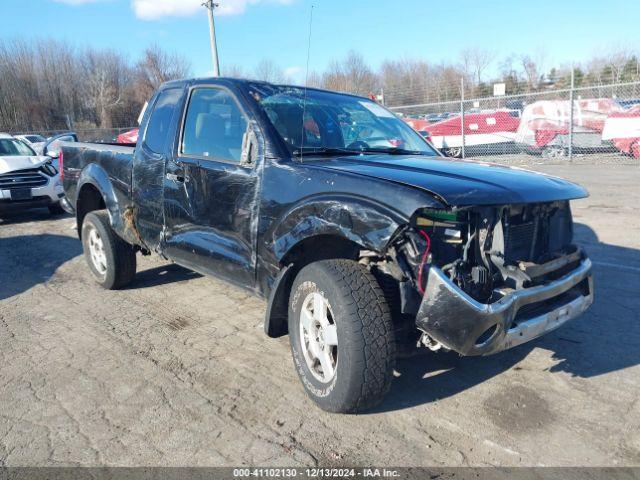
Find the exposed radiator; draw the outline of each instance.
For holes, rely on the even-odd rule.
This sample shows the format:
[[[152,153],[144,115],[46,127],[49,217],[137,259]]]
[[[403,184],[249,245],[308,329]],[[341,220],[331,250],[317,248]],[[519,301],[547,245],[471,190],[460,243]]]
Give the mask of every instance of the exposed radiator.
[[[542,254],[548,243],[547,239],[542,236],[548,234],[548,227],[542,223],[546,220],[540,220],[537,230],[534,221],[524,223],[508,225],[505,229],[505,259],[506,263],[514,263],[518,261],[534,261]],[[534,247],[532,252],[532,245]]]

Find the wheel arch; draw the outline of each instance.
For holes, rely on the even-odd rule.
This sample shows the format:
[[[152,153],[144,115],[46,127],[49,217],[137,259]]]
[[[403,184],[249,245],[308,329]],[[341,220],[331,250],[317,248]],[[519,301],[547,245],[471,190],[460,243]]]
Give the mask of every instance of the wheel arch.
[[[276,338],[288,334],[288,318],[289,298],[292,285],[297,275],[303,267],[317,261],[336,258],[357,260],[361,250],[367,248],[362,244],[340,235],[323,233],[307,237],[295,244],[282,259],[282,267],[273,284],[269,297],[264,326],[265,332],[269,337]]]
[[[78,234],[81,236],[82,221],[89,212],[101,209],[106,209],[112,227],[117,234],[131,244],[139,243],[136,236],[128,233],[125,216],[127,210],[124,206],[131,202],[127,197],[128,192],[116,190],[108,173],[98,164],[91,163],[83,170],[78,179],[78,194],[76,202],[76,213]]]
[[[293,280],[302,267],[314,261],[338,258],[357,260],[362,250],[384,253],[393,234],[409,220],[401,213],[393,208],[369,198],[343,194],[336,195],[324,195],[306,199],[289,209],[266,235],[267,244],[271,245],[274,261],[280,269],[269,291],[269,298],[265,321],[265,331],[269,337],[277,337],[287,334],[287,320],[289,295]]]
[[[76,204],[76,220],[78,237],[82,238],[82,227],[84,219],[88,213],[93,212],[91,211],[106,209],[106,204],[103,193],[91,182],[86,182],[80,187]]]

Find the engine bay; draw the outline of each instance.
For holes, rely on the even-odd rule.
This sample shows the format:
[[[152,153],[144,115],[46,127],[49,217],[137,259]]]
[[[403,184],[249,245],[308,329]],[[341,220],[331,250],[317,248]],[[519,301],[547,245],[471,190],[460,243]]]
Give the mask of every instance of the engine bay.
[[[571,267],[572,261],[579,262],[578,249],[571,244],[573,234],[571,210],[567,200],[548,203],[463,208],[455,210],[443,210],[423,209],[415,213],[405,234],[406,242],[396,245],[397,253],[413,272],[415,286],[419,293],[424,293],[425,270],[432,266],[438,267],[461,289],[475,300],[484,303],[492,303],[501,297],[505,290],[521,289],[543,283]]]

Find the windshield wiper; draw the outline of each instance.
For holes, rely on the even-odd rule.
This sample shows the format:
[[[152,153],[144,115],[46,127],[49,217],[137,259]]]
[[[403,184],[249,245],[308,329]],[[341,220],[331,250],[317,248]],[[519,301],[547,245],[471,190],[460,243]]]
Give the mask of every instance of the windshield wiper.
[[[427,155],[428,152],[413,150],[403,149],[395,147],[375,148],[353,149],[330,147],[303,147],[302,149],[298,148],[292,152],[293,156],[296,157],[314,155],[373,155],[377,154],[400,155]]]
[[[303,147],[295,150],[292,153],[294,157],[313,155],[345,155],[364,154],[368,153],[368,150],[357,150],[344,148],[326,147]]]
[[[382,148],[368,148],[362,151],[365,153],[376,153],[380,154],[403,155],[427,155],[427,152],[416,150],[411,150],[394,147],[386,147]]]

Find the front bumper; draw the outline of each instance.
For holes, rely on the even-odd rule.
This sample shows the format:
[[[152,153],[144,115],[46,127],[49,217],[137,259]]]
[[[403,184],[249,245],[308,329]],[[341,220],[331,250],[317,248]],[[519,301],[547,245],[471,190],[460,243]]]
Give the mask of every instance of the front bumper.
[[[578,266],[560,278],[543,285],[511,291],[494,303],[486,304],[478,302],[460,289],[438,268],[432,266],[429,271],[426,290],[416,318],[416,326],[446,347],[463,355],[489,355],[524,343],[559,327],[584,312],[593,303],[593,286],[591,272],[591,261],[583,255]]]
[[[61,201],[64,197],[64,190],[57,177],[49,178],[48,184],[31,189],[31,198],[27,200],[13,200],[11,194],[11,190],[0,190],[0,212],[9,212],[26,209],[51,206]]]

